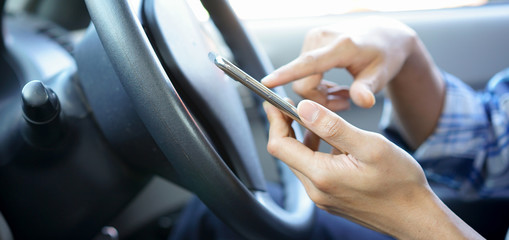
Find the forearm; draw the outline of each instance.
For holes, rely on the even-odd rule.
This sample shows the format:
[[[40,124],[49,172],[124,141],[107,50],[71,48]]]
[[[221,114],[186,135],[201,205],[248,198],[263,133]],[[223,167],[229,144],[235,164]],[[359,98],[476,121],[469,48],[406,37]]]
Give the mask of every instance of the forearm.
[[[476,232],[456,215],[429,189],[420,200],[411,204],[408,211],[400,215],[396,221],[401,221],[394,225],[399,227],[396,229],[391,229],[391,234],[399,239],[485,239]]]
[[[405,139],[411,148],[417,148],[432,133],[435,128],[441,113],[445,97],[445,84],[438,69],[434,63],[431,57],[420,40],[415,36],[411,42],[412,46],[411,51],[401,70],[390,83],[387,88],[387,95],[391,99],[395,113],[401,122],[405,133]]]

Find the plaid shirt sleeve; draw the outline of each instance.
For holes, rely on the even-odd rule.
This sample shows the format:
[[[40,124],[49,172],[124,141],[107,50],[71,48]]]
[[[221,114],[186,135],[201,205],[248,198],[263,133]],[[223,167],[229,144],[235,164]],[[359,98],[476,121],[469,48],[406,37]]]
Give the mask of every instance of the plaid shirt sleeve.
[[[485,90],[480,92],[475,91],[455,77],[447,73],[443,74],[447,90],[444,108],[434,133],[413,153],[414,158],[421,164],[431,185],[442,190],[446,195],[469,198],[509,196],[509,68],[492,77]],[[397,118],[393,115],[391,102],[386,100],[380,124],[388,138],[405,146],[402,136],[403,132]]]

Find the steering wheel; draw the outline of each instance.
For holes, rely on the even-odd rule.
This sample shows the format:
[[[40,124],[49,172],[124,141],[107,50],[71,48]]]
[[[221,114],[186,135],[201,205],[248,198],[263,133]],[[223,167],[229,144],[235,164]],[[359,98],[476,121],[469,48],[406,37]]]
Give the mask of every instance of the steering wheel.
[[[194,192],[215,214],[234,230],[250,239],[299,239],[308,237],[313,220],[314,205],[308,198],[302,185],[287,167],[280,170],[286,198],[282,208],[269,196],[249,127],[249,123],[237,92],[229,79],[208,60],[207,55],[215,47],[201,30],[198,22],[184,0],[109,1],[97,0],[86,0],[89,12],[105,51],[136,113],[165,157],[165,164],[174,171],[159,174]],[[231,50],[238,64],[258,79],[271,70],[266,57],[256,48],[226,2],[222,0],[211,0],[202,2]],[[278,87],[277,92],[284,94]]]

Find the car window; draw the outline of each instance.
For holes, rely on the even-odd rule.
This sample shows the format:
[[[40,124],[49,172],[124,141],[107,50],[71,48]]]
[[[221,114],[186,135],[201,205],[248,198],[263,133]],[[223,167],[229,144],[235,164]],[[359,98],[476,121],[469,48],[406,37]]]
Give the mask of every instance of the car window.
[[[231,5],[241,19],[259,19],[278,18],[301,17],[320,16],[341,14],[345,13],[373,11],[383,12],[408,11],[463,7],[479,6],[496,2],[509,2],[509,0],[424,0],[418,1],[396,0],[336,0],[238,0],[230,0]]]

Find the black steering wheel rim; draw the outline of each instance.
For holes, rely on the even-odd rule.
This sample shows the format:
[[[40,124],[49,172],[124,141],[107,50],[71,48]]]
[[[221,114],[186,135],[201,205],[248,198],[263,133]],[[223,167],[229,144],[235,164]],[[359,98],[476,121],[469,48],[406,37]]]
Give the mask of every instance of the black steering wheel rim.
[[[115,1],[87,0],[86,2],[93,22],[106,52],[127,94],[132,101],[135,110],[161,150],[177,173],[180,184],[195,193],[220,218],[235,230],[248,238],[259,239],[267,238],[288,239],[306,238],[310,232],[314,207],[296,177],[288,174],[288,168],[282,177],[287,195],[286,208],[279,207],[264,190],[249,190],[230,170],[209,142],[177,92],[153,48],[133,8],[127,1]],[[253,61],[253,65],[267,72],[267,64],[255,49],[244,31],[232,40],[233,36],[224,37],[236,55],[247,56],[246,52],[241,54],[234,41],[246,44],[242,51],[250,51],[254,54],[250,58],[236,56],[240,63]],[[224,19],[233,19],[237,27],[241,27],[225,1],[204,1],[204,6],[208,9],[218,28]]]

